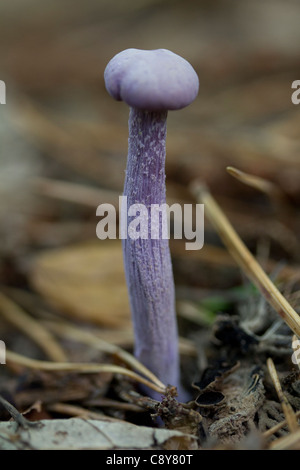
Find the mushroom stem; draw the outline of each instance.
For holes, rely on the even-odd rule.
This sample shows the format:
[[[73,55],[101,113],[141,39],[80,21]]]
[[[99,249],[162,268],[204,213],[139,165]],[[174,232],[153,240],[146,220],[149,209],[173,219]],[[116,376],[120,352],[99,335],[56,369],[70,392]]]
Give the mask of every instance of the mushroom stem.
[[[131,204],[140,203],[150,207],[150,204],[160,204],[166,201],[165,178],[166,140],[166,133],[167,111],[155,112],[141,110],[134,108],[130,108],[129,119],[129,141],[127,165],[124,192]]]
[[[179,360],[177,326],[175,308],[175,292],[171,259],[168,239],[162,237],[161,229],[157,239],[151,239],[151,226],[154,222],[151,218],[151,205],[156,204],[160,205],[166,203],[165,176],[166,138],[166,129],[167,111],[156,112],[130,108],[129,123],[129,144],[124,194],[127,198],[127,211],[134,204],[143,204],[147,209],[147,216],[148,237],[133,239],[129,236],[123,240],[123,248],[125,271],[129,294],[135,335],[135,356],[159,378],[166,384],[170,384],[179,387]],[[146,391],[153,396],[153,391]],[[130,225],[130,216],[127,221]]]
[[[170,51],[163,49],[145,51],[131,48],[120,52],[111,59],[104,72],[105,85],[110,95],[118,101],[124,101],[130,106],[129,129],[129,150],[123,204],[121,211],[121,229],[123,244],[125,272],[128,286],[135,336],[135,356],[164,383],[177,387],[181,401],[188,399],[181,391],[179,385],[179,365],[178,342],[175,308],[174,284],[168,238],[166,232],[166,216],[167,210],[165,188],[165,150],[167,110],[180,110],[188,105],[197,97],[199,86],[199,79],[194,69],[186,60]],[[139,204],[140,213],[137,220],[129,222],[127,216],[136,215],[129,212],[134,204]],[[140,225],[139,236],[131,237],[131,229],[136,230]],[[126,223],[122,220],[122,212],[126,209]]]

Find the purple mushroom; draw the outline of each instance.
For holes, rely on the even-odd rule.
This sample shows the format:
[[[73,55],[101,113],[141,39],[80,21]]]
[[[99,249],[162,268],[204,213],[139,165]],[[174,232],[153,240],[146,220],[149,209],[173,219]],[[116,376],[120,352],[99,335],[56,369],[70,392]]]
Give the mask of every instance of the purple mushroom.
[[[160,205],[166,203],[165,171],[166,141],[166,123],[168,110],[176,110],[186,107],[197,97],[199,85],[198,77],[192,66],[183,58],[165,49],[149,50],[127,49],[114,56],[106,67],[104,74],[106,88],[110,95],[117,100],[126,102],[130,106],[129,125],[129,146],[124,191],[123,195],[127,197],[127,209],[134,204],[143,204],[147,209],[148,236],[135,239],[128,237],[123,240],[123,248],[125,271],[129,294],[135,337],[135,356],[146,366],[164,383],[176,386],[181,400],[186,396],[181,392],[179,368],[178,338],[175,305],[175,293],[172,266],[168,238],[162,237],[161,230],[157,239],[151,239],[151,205],[156,204]],[[148,394],[157,398],[157,394],[147,389]]]

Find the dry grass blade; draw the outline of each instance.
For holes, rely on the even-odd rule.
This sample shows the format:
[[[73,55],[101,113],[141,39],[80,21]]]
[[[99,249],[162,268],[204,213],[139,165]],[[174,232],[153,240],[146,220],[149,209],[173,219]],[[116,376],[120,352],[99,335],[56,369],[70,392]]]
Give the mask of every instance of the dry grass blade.
[[[68,337],[79,342],[86,344],[104,352],[115,355],[122,361],[146,377],[163,390],[166,386],[150,371],[133,356],[129,353],[118,346],[107,342],[93,334],[87,331],[80,330],[80,329],[66,323],[58,322],[60,323],[50,322],[46,322],[46,324],[51,330],[57,334]]]
[[[298,430],[287,436],[280,438],[277,439],[270,444],[269,449],[272,450],[300,450],[300,429],[298,429]]]
[[[278,231],[280,226],[282,233],[286,232],[286,236],[290,241],[286,244],[290,245],[291,250],[298,260],[298,238],[296,233],[289,228],[290,224],[290,220],[293,216],[291,212],[291,207],[285,193],[281,189],[281,188],[274,183],[258,176],[246,173],[231,166],[227,168],[227,172],[241,182],[267,195],[277,214],[279,220],[278,225]]]
[[[50,362],[37,360],[29,358],[8,350],[6,352],[6,360],[8,364],[11,363],[34,369],[57,372],[63,371],[67,372],[84,373],[108,373],[125,375],[136,381],[141,383],[158,392],[163,394],[166,390],[165,385],[163,388],[153,383],[130,370],[119,366],[108,364],[96,364],[59,362]]]
[[[49,359],[59,362],[64,362],[68,360],[63,350],[49,331],[34,319],[27,314],[22,308],[10,299],[0,292],[0,314],[8,321],[28,336],[44,351]]]
[[[58,403],[48,404],[47,409],[56,413],[62,414],[64,415],[81,417],[83,419],[87,419],[104,420],[108,422],[123,422],[119,419],[109,417],[102,413],[89,410],[76,405],[72,405],[64,403]]]
[[[80,184],[66,181],[62,181],[40,177],[35,179],[34,182],[35,188],[38,193],[51,198],[59,199],[78,204],[80,204],[96,208],[101,201],[104,201],[113,205],[118,209],[119,199],[119,194],[113,190],[98,189]]]
[[[283,427],[287,425],[287,421],[285,420],[283,420],[283,421],[277,424],[263,433],[263,437],[266,438],[270,437],[271,436],[277,432]],[[300,411],[299,411],[295,413],[295,416],[298,420],[300,417]]]
[[[236,168],[230,166],[226,168],[228,173],[243,183],[268,195],[271,200],[277,205],[282,205],[285,201],[285,197],[281,190],[272,182],[258,176],[246,173]]]
[[[270,357],[267,361],[267,364],[269,372],[275,388],[280,402],[286,419],[287,424],[291,433],[296,432],[299,428],[296,416],[291,406],[283,392],[273,360]]]
[[[194,183],[191,189],[199,201],[203,203],[205,207],[205,213],[217,231],[228,250],[247,276],[256,286],[265,298],[273,307],[290,328],[294,332],[296,336],[300,337],[300,318],[296,311],[291,306],[285,298],[279,291],[241,240],[236,232],[223,212],[209,192],[204,186],[198,183]]]

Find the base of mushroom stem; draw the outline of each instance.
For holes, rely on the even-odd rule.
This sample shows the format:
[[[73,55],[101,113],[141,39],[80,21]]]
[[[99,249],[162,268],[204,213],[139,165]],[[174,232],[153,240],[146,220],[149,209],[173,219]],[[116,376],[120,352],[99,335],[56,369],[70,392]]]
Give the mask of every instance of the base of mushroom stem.
[[[141,392],[145,394],[155,400],[161,402],[164,397],[168,394],[168,390],[173,397],[176,397],[177,402],[185,403],[189,402],[192,398],[190,393],[180,385],[179,387],[171,386],[169,385],[166,390],[166,391],[165,395],[164,393],[157,392],[144,385],[140,385],[139,389],[140,387]]]

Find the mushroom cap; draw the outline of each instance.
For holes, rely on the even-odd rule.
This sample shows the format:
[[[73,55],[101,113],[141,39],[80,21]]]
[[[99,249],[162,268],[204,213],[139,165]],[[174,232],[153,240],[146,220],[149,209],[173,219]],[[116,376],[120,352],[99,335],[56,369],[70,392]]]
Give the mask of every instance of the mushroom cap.
[[[105,85],[110,95],[117,100],[126,102],[129,106],[150,111],[174,110],[183,108],[189,105],[197,96],[199,87],[199,80],[197,75],[190,63],[178,55],[166,49],[148,50],[141,50],[130,48],[119,53],[111,59],[106,68],[104,74]]]

